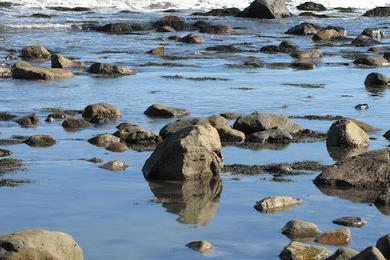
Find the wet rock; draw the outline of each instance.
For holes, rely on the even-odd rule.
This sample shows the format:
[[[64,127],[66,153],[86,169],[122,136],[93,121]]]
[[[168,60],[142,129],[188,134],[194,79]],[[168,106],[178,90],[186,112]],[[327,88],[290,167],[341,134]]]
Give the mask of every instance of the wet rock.
[[[321,4],[313,2],[306,2],[298,6],[297,7],[298,10],[307,11],[325,11],[327,10],[326,7]]]
[[[383,57],[379,56],[371,55],[363,55],[365,56],[361,56],[356,59],[355,59],[354,63],[356,64],[373,67],[379,67],[389,65],[389,61]]]
[[[100,168],[112,171],[114,172],[121,171],[126,170],[124,169],[128,168],[128,164],[125,163],[121,161],[115,160],[106,163],[101,166],[100,167]]]
[[[34,135],[32,136],[31,136],[24,142],[28,145],[32,147],[49,147],[57,143],[56,142],[56,141],[52,136],[48,135]]]
[[[168,26],[172,28],[177,31],[182,31],[186,29],[187,27],[186,23],[179,17],[175,16],[163,16],[159,21],[154,24],[154,27],[158,29],[165,26]]]
[[[156,117],[165,118],[176,117],[185,116],[190,114],[190,111],[186,110],[187,109],[169,107],[163,104],[153,104],[144,111],[144,114],[150,117]]]
[[[118,142],[119,143],[113,143],[109,145],[106,149],[109,151],[114,152],[124,152],[128,150],[128,148],[126,144]]]
[[[250,6],[245,9],[238,15],[239,17],[252,18],[276,19],[277,19],[290,17],[290,13],[284,1],[280,0],[256,0],[250,4]]]
[[[81,61],[77,61],[66,58],[64,56],[57,54],[53,54],[55,55],[51,55],[51,60],[52,68],[69,68],[74,67],[79,68],[84,66],[84,65]]]
[[[267,46],[262,46],[264,47],[260,48],[260,52],[271,54],[281,53],[280,52],[279,46],[275,45],[269,45]]]
[[[328,131],[328,134],[326,142],[327,146],[333,147],[354,148],[363,147],[368,146],[369,138],[366,132],[353,122],[349,120],[339,120],[332,124],[332,125]]]
[[[314,182],[318,187],[349,188],[380,189],[388,187],[388,174],[390,171],[390,156],[388,150],[374,150],[376,151],[371,151],[364,154],[346,159],[337,163],[333,166],[326,169],[318,176],[315,178]]]
[[[13,172],[17,171],[22,170],[24,166],[22,161],[17,159],[9,158],[3,158],[5,159],[0,159],[0,175],[4,175],[4,174]]]
[[[385,260],[386,258],[384,257],[379,249],[373,246],[369,246],[358,254],[350,259],[351,260]]]
[[[58,68],[51,69],[40,67],[34,67],[30,64],[25,62],[18,62],[13,66],[12,73],[12,78],[16,79],[35,80],[58,80],[69,79],[74,77],[74,75],[71,71],[63,69],[56,69]]]
[[[334,254],[327,258],[325,259],[328,260],[348,260],[357,255],[359,252],[353,249],[347,247],[343,247],[336,250],[336,252]]]
[[[279,48],[281,52],[286,53],[292,53],[297,51],[299,47],[298,45],[291,41],[287,40],[284,41],[283,41],[279,44]]]
[[[375,201],[375,205],[379,207],[389,207],[390,205],[390,189],[388,188],[387,188],[379,194]]]
[[[70,131],[75,131],[87,128],[89,125],[88,121],[78,118],[69,118],[65,120],[64,120],[62,124],[62,126],[65,130]]]
[[[343,225],[341,226],[356,227],[361,227],[367,224],[367,221],[364,219],[360,217],[341,217],[343,218],[339,218],[332,221],[334,224]]]
[[[307,245],[300,242],[296,242],[294,241],[289,244],[289,245],[285,247],[281,253],[280,252],[279,256],[281,260],[287,260],[308,259],[324,259],[332,254],[329,250],[323,247],[317,246]]]
[[[361,110],[361,111],[369,109],[369,105],[365,103],[363,104],[359,104],[354,107],[356,110]]]
[[[320,230],[317,225],[314,224],[314,223],[297,220],[292,220],[288,222],[287,222],[285,226],[282,228],[281,232],[288,237],[293,240],[303,238],[313,238],[319,235],[320,234]]]
[[[242,51],[233,45],[217,45],[215,46],[208,47],[207,46],[206,51],[212,51],[222,53],[233,53],[240,52]]]
[[[390,257],[390,234],[387,234],[378,239],[376,246],[383,255],[385,258],[389,259]]]
[[[138,31],[142,31],[145,30],[143,26],[139,24],[131,23],[111,23],[103,26],[97,27],[96,30],[101,32],[119,34],[124,34]]]
[[[98,74],[106,76],[114,76],[112,77],[120,76],[135,75],[136,71],[126,66],[122,66],[109,64],[105,63],[94,63],[89,67],[87,71],[90,73],[94,74]]]
[[[204,42],[204,39],[200,36],[193,34],[189,34],[185,36],[179,40],[180,42],[192,44],[200,44]]]
[[[386,77],[386,76],[380,73],[370,73],[366,78],[364,82],[365,86],[368,87],[382,87],[390,85],[390,78]]]
[[[94,157],[94,158],[89,159],[86,161],[93,163],[97,164],[95,163],[101,163],[104,161],[102,159]]]
[[[300,62],[295,62],[291,63],[290,67],[294,69],[301,70],[313,70],[316,66],[317,65],[313,62],[306,62],[298,61]]]
[[[142,170],[147,180],[157,179],[166,180],[176,180],[193,179],[210,176],[218,175],[220,170],[223,166],[223,161],[221,153],[221,143],[218,133],[215,128],[208,124],[200,125],[190,126],[170,135],[162,142],[158,145],[153,153],[145,163]]]
[[[200,26],[196,26],[200,29],[199,31],[200,33],[217,34],[229,34],[233,32],[234,31],[232,27],[224,25],[215,25],[207,23],[204,23]]]
[[[390,16],[390,7],[375,7],[375,8],[368,10],[365,14],[364,12],[363,16],[374,17],[383,17]]]
[[[10,78],[12,75],[12,70],[10,68],[2,66],[0,66],[0,78]]]
[[[304,204],[302,199],[300,199],[288,196],[275,196],[273,197],[269,197],[256,202],[255,209],[262,213],[276,213],[289,209],[298,205]]]
[[[233,143],[237,143],[242,142],[245,140],[245,134],[242,132],[234,129],[230,126],[228,120],[223,117],[219,115],[214,115],[207,118],[207,119],[213,127],[217,129],[219,135],[221,140],[221,142]]]
[[[59,6],[55,6],[53,7],[48,7],[48,9],[57,11],[70,12],[92,12],[92,9],[87,7],[73,7],[75,8]]]
[[[4,157],[12,155],[12,152],[8,150],[4,149],[1,149],[0,147],[0,157]]]
[[[145,130],[141,127],[137,125],[127,124],[122,124],[118,126],[118,131],[115,132],[114,135],[120,138],[122,142],[126,142],[129,147],[136,150],[154,150],[155,146],[162,140],[158,135],[153,132]]]
[[[255,59],[251,59],[249,60],[244,62],[243,65],[244,67],[251,68],[259,68],[264,67],[264,64],[259,60]]]
[[[233,128],[243,132],[248,135],[257,132],[266,130],[277,129],[285,129],[290,133],[294,133],[304,129],[303,128],[290,119],[284,116],[275,114],[271,114],[255,112],[250,114],[239,117],[234,123]]]
[[[7,112],[0,112],[0,121],[10,121],[17,117],[16,115],[11,114]]]
[[[40,45],[30,45],[32,46],[27,46],[22,49],[21,54],[21,58],[29,60],[29,59],[40,60],[45,60],[50,58],[51,57],[51,53],[44,47]]]
[[[319,235],[315,240],[315,242],[328,245],[344,245],[349,243],[351,239],[351,232],[349,228],[345,227],[343,228],[338,229],[331,231],[325,232]]]
[[[204,241],[194,241],[187,244],[186,246],[191,249],[197,251],[201,253],[206,253],[211,251],[213,247],[211,243],[206,240],[202,240]]]
[[[374,45],[379,43],[378,41],[368,36],[364,35],[360,35],[352,41],[351,44],[357,47],[366,47]]]
[[[162,56],[165,55],[165,47],[161,46],[162,47],[158,47],[153,49],[148,52],[150,54],[158,56]]]
[[[39,118],[37,114],[31,114],[33,115],[26,116],[19,119],[17,121],[18,124],[23,127],[36,127],[39,123]]]
[[[286,33],[286,34],[301,35],[312,35],[317,33],[320,28],[321,27],[317,25],[312,23],[307,23],[305,22],[298,25],[291,27]]]
[[[34,230],[30,230],[0,235],[1,247],[0,254],[0,258],[5,260],[20,259],[52,259],[75,260],[82,260],[84,259],[82,250],[73,237],[66,233],[50,231],[39,229]]]
[[[164,139],[170,135],[179,131],[187,127],[192,125],[203,124],[207,124],[209,123],[208,120],[200,118],[190,118],[188,119],[180,119],[172,123],[170,123],[165,126],[160,130],[159,135]]]
[[[191,15],[206,16],[220,16],[218,17],[227,16],[237,16],[241,11],[240,9],[236,8],[224,8],[220,9],[213,9],[205,13],[200,12],[194,13]]]
[[[299,59],[318,59],[323,57],[323,53],[319,50],[315,50],[314,48],[314,50],[296,51],[292,53],[291,54],[292,57]]]
[[[344,33],[340,33],[340,31],[336,30],[337,29],[327,27],[327,28],[321,30],[312,37],[313,41],[333,41],[341,38],[345,36]]]
[[[361,35],[365,35],[379,41],[380,40],[385,37],[385,33],[382,29],[378,28],[365,28],[361,34]]]
[[[95,103],[97,104],[92,104],[85,107],[82,113],[83,118],[90,122],[91,123],[96,123],[113,122],[120,118],[122,116],[122,112],[117,108],[114,106],[110,104],[104,103]]]
[[[220,115],[225,118],[229,120],[234,120],[238,118],[241,115],[235,112],[224,112],[226,113],[221,113]]]
[[[390,130],[386,131],[386,133],[382,136],[384,137],[389,140],[390,140]]]
[[[169,26],[161,26],[163,27],[158,27],[157,30],[157,32],[169,32],[173,33],[177,31],[176,30]]]
[[[88,140],[88,142],[99,147],[103,147],[106,148],[111,145],[111,144],[120,142],[120,138],[116,136],[109,134],[98,134],[98,135]]]
[[[287,142],[293,140],[293,137],[287,130],[283,129],[270,129],[272,130],[268,130],[256,132],[253,133],[248,136],[247,141],[253,143],[282,143]]]

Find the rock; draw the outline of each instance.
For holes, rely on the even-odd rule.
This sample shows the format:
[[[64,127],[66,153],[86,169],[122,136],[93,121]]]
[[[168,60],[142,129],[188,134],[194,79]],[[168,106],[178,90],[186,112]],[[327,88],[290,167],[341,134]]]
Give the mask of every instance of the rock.
[[[179,40],[180,42],[192,44],[200,44],[204,42],[204,39],[200,36],[192,34],[189,34],[185,36]]]
[[[390,206],[390,188],[386,188],[385,190],[380,193],[377,197],[375,201],[375,205],[380,207],[377,208],[379,208],[384,206],[386,207]]]
[[[163,104],[153,104],[144,111],[144,114],[150,117],[157,117],[164,118],[177,117],[189,115],[190,113],[187,109],[169,107]]]
[[[372,45],[379,44],[379,42],[372,38],[368,36],[364,35],[360,35],[352,41],[351,44],[357,47],[367,47]]]
[[[206,240],[202,240],[204,241],[194,241],[187,244],[186,246],[191,249],[197,251],[201,253],[206,253],[211,251],[213,247],[211,243]]]
[[[271,114],[254,112],[250,114],[239,117],[235,122],[233,126],[234,129],[239,130],[243,132],[248,135],[255,132],[274,129],[284,129],[291,133],[295,133],[304,129],[298,125],[292,120],[284,116],[275,114]]]
[[[12,152],[8,150],[4,149],[0,149],[0,157],[4,157],[12,155]]]
[[[120,118],[122,116],[122,112],[117,108],[114,106],[110,104],[104,103],[95,103],[97,104],[92,104],[85,107],[82,113],[83,118],[90,122],[91,123],[96,123],[113,122]]]
[[[260,49],[260,52],[272,54],[280,53],[280,51],[279,46],[273,45],[267,45],[269,46],[265,46]]]
[[[70,131],[74,131],[87,128],[89,125],[88,121],[84,120],[85,119],[75,118],[69,118],[65,120],[64,120],[62,124],[62,127],[66,130]]]
[[[126,144],[119,142],[117,143],[113,143],[109,145],[106,149],[112,152],[124,152],[128,150],[128,148]]]
[[[166,125],[160,130],[159,135],[164,139],[170,135],[179,131],[187,127],[192,125],[203,124],[209,124],[208,120],[200,118],[191,118],[187,119],[180,119],[172,123],[170,123]]]
[[[299,59],[318,59],[323,57],[323,53],[319,50],[315,50],[314,48],[314,50],[296,51],[292,53],[291,54],[292,57]]]
[[[363,104],[358,104],[357,106],[356,104],[354,108],[357,110],[363,111],[369,109],[369,105],[365,103]]]
[[[390,140],[390,130],[386,131],[386,133],[382,136],[384,137],[389,140]]]
[[[383,189],[389,186],[388,179],[390,168],[390,156],[388,150],[384,149],[385,150],[378,150],[372,151],[353,157],[345,159],[326,169],[318,176],[315,178],[314,183],[320,187],[356,188],[373,189]]]
[[[150,54],[158,56],[162,56],[165,55],[165,47],[161,46],[162,47],[158,47],[153,49],[148,52]]]
[[[98,134],[98,135],[88,140],[88,142],[99,147],[103,147],[106,148],[111,145],[111,144],[120,142],[120,138],[116,136],[109,134]]]
[[[102,32],[109,33],[122,34],[129,33],[137,31],[143,31],[144,29],[142,25],[133,23],[111,23],[103,26],[97,27],[96,30]]]
[[[95,74],[100,74],[106,76],[115,76],[113,77],[120,76],[135,75],[136,71],[126,66],[113,65],[105,63],[94,63],[89,67],[87,71],[90,73]]]
[[[244,133],[229,126],[230,127],[221,128],[217,129],[218,133],[220,137],[221,142],[230,143],[241,143],[245,141],[246,137]]]
[[[212,51],[222,53],[233,53],[240,52],[241,50],[237,48],[233,45],[217,45],[215,46],[208,47],[207,46],[206,51]]]
[[[241,115],[235,112],[224,112],[226,113],[221,113],[220,115],[225,118],[229,120],[234,120],[238,118]]]
[[[371,55],[363,55],[365,56],[361,56],[356,59],[355,58],[354,64],[356,64],[373,67],[378,67],[385,66],[389,65],[389,61],[383,57],[379,56]]]
[[[312,12],[303,12],[299,13],[299,16],[308,17],[321,18],[319,19],[324,18],[331,18],[330,16],[323,14],[319,14]]]
[[[312,40],[315,41],[331,41],[339,39],[345,36],[344,34],[337,30],[332,28],[328,28],[328,27],[326,28],[321,30],[313,36]]]
[[[303,200],[301,199],[288,196],[276,196],[272,197],[269,197],[256,202],[255,207],[255,209],[262,213],[276,213],[289,209],[298,205],[299,205],[303,204]]]
[[[365,86],[368,87],[381,87],[385,86],[390,85],[390,78],[386,77],[386,76],[380,73],[370,73],[366,78],[364,82]]]
[[[106,163],[101,166],[100,167],[100,168],[112,171],[114,172],[121,171],[126,170],[124,169],[128,168],[128,164],[125,163],[121,161],[115,160]]]
[[[44,47],[39,45],[31,45],[23,48],[21,52],[21,56],[23,59],[27,59],[44,60],[48,59],[51,57],[51,53]]]
[[[70,12],[92,12],[92,9],[91,9],[87,7],[73,7],[75,8],[59,6],[55,6],[53,7],[48,7],[48,9],[57,11]]]
[[[69,79],[74,77],[74,75],[71,71],[63,69],[56,69],[58,68],[51,69],[40,67],[34,67],[30,64],[25,62],[18,62],[13,66],[12,73],[12,78],[16,79],[37,80],[58,80]]]
[[[218,175],[220,170],[223,166],[223,159],[221,153],[221,142],[217,131],[208,123],[203,125],[196,125],[187,127],[169,136],[162,142],[158,145],[153,153],[145,163],[142,170],[147,180],[157,179],[166,180],[174,180],[195,179],[209,176]]]
[[[390,257],[390,234],[387,234],[378,239],[376,246],[383,255],[385,258],[389,259]]]
[[[233,32],[234,30],[232,27],[223,25],[218,25],[206,24],[202,26],[201,25],[199,33],[218,34],[229,34]]]
[[[382,29],[378,28],[365,28],[361,34],[361,35],[365,35],[379,41],[380,40],[385,37],[385,33]]]
[[[163,16],[159,21],[154,24],[154,27],[158,29],[165,26],[168,26],[172,28],[177,31],[182,31],[186,29],[187,27],[186,23],[179,17],[175,16]]]
[[[84,259],[82,250],[72,236],[65,233],[38,229],[34,230],[30,230],[0,235],[0,242],[1,246],[0,253],[0,259],[8,260],[19,259],[33,259],[72,260],[82,260]]]
[[[292,220],[288,222],[287,222],[285,226],[282,228],[281,232],[288,237],[293,240],[303,238],[312,238],[317,236],[320,234],[320,230],[317,225],[314,224],[314,223],[297,220]]]
[[[357,227],[361,227],[367,224],[367,221],[364,219],[360,217],[341,217],[343,218],[339,218],[332,221],[334,224],[343,225],[341,226]]]
[[[326,7],[321,4],[320,4],[313,2],[306,2],[298,6],[297,7],[298,10],[307,11],[325,11],[327,10]]]
[[[33,114],[25,117],[23,117],[18,120],[17,121],[18,124],[23,127],[36,127],[39,123],[39,118],[37,114]]]
[[[353,122],[353,121],[344,119],[334,122],[328,131],[326,142],[327,146],[334,147],[351,148],[355,148],[368,146],[369,142],[369,137],[366,132]]]
[[[390,16],[390,7],[376,7],[374,8],[369,10],[364,13],[363,16],[374,17],[381,17]]]
[[[297,61],[299,62],[294,62],[290,64],[290,67],[294,69],[301,70],[313,70],[316,66],[317,65],[313,62],[307,62]]]
[[[279,45],[279,50],[284,53],[293,53],[297,51],[299,47],[299,46],[293,42],[292,41],[286,40],[287,41],[282,41]]]
[[[164,26],[157,28],[157,32],[172,32],[172,33],[176,32],[176,30],[169,26]]]
[[[278,19],[290,17],[291,15],[284,1],[282,0],[256,0],[250,4],[250,6],[245,9],[238,15],[239,17],[250,18]]]
[[[386,259],[379,250],[379,249],[373,246],[370,246],[368,247],[355,256],[349,259],[352,260],[384,260]]]
[[[51,58],[52,68],[69,68],[74,67],[79,68],[84,66],[84,64],[80,61],[71,60],[63,56],[58,54],[53,54],[55,55],[51,55]]]
[[[287,130],[283,129],[273,129],[269,130],[261,131],[253,133],[248,136],[247,141],[253,143],[281,143],[288,142],[293,140],[293,137]]]
[[[285,247],[281,253],[279,255],[280,259],[283,260],[314,260],[324,259],[332,254],[329,250],[323,247],[317,246],[307,245],[300,242],[296,242],[294,241],[289,244],[289,245]]]
[[[6,67],[0,66],[0,78],[10,78],[12,75],[12,70],[10,68]]]
[[[286,33],[286,34],[301,35],[312,35],[317,33],[320,28],[321,27],[317,25],[312,23],[307,23],[305,22],[298,25],[291,27]]]
[[[31,136],[24,142],[28,145],[32,147],[49,147],[57,143],[56,142],[56,141],[52,136],[48,135],[34,135],[32,136]]]
[[[336,250],[336,252],[334,254],[327,258],[325,259],[328,260],[348,260],[357,255],[359,252],[353,249],[347,247],[343,247]]]
[[[192,14],[192,15],[197,16],[220,16],[218,17],[227,16],[237,16],[241,11],[240,9],[236,8],[224,8],[220,9],[212,9],[212,10],[205,13],[201,12],[197,12]]]
[[[161,138],[156,134],[152,132],[145,130],[139,126],[135,125],[127,124],[128,125],[123,125],[119,127],[118,131],[115,132],[114,135],[119,137],[122,142],[126,142],[129,147],[138,150],[153,150],[157,144],[161,141]]]
[[[338,229],[331,231],[325,232],[319,235],[315,240],[315,242],[328,245],[344,245],[349,243],[351,239],[351,232],[349,228],[345,227],[343,228]]]
[[[95,163],[101,163],[104,161],[102,159],[95,157],[92,158],[87,160],[89,162],[97,164]]]

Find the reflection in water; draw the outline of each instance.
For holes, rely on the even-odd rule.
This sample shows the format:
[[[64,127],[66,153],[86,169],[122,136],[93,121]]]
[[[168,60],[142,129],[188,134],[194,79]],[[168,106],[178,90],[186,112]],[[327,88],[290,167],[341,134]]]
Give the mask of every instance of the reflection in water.
[[[344,160],[344,159],[360,155],[361,154],[365,153],[368,151],[368,147],[352,148],[345,148],[333,147],[327,146],[327,149],[330,156],[333,160],[338,161]]]
[[[384,97],[385,93],[386,87],[380,86],[366,86],[366,90],[372,95],[370,96],[377,96]]]
[[[179,216],[177,220],[181,223],[188,224],[193,224],[206,226],[208,223],[216,214],[223,185],[222,180],[218,177],[195,180],[189,180],[182,182],[165,181],[155,182],[150,182],[149,185],[156,198],[157,202],[161,203],[168,212],[176,214]]]
[[[276,144],[270,143],[249,143],[245,142],[247,143],[237,144],[223,144],[226,146],[234,146],[243,149],[248,149],[253,151],[272,150],[278,151],[286,149],[289,145],[289,143],[283,144],[285,143],[274,143]]]

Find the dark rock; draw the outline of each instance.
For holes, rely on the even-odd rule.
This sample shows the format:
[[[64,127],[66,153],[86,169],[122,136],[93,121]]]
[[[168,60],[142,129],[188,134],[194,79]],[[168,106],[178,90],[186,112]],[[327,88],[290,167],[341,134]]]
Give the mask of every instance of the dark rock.
[[[242,51],[233,45],[217,45],[215,46],[208,47],[207,46],[206,51],[211,51],[223,53],[233,53],[240,52]]]
[[[12,152],[8,150],[4,149],[0,149],[0,157],[4,157],[12,155]]]
[[[165,47],[161,46],[163,47],[158,47],[153,49],[148,52],[149,54],[158,55],[156,56],[161,56],[165,55]]]
[[[97,27],[96,30],[100,32],[110,33],[117,34],[124,34],[134,32],[141,31],[145,30],[143,26],[139,24],[129,23],[110,23],[112,24],[107,24],[103,26]]]
[[[385,37],[385,33],[382,29],[378,28],[365,28],[361,34],[361,35],[365,35],[374,39],[378,40],[378,41]]]
[[[197,251],[201,253],[206,253],[211,251],[213,247],[211,243],[206,240],[201,240],[203,241],[194,241],[187,244],[186,246],[191,249]]]
[[[320,4],[313,2],[306,2],[298,6],[297,7],[298,10],[307,11],[325,11],[327,10],[326,7],[321,4]]]
[[[185,116],[190,114],[190,111],[186,110],[186,109],[169,107],[165,105],[161,104],[153,104],[144,111],[144,114],[150,117],[154,117],[167,118],[174,117]]]
[[[367,11],[367,12],[363,14],[363,16],[374,17],[383,17],[390,16],[390,7],[376,7],[373,9],[371,9]]]
[[[289,245],[285,247],[281,253],[280,252],[279,256],[281,260],[288,260],[309,259],[324,259],[332,254],[329,250],[323,247],[317,246],[307,245],[300,242],[292,241]]]
[[[135,75],[136,71],[126,66],[122,66],[114,65],[103,63],[94,63],[89,67],[87,71],[90,73],[94,74],[98,74],[106,76],[114,76],[114,77],[118,76]]]
[[[301,35],[312,35],[317,33],[320,28],[321,27],[317,25],[312,23],[307,23],[305,22],[298,25],[291,27],[286,33],[286,34]]]
[[[44,60],[48,59],[51,57],[51,53],[44,47],[40,45],[32,45],[25,47],[22,49],[21,56],[23,59],[27,59]]]
[[[334,224],[343,225],[341,226],[357,227],[361,227],[367,224],[367,221],[364,219],[360,217],[341,217],[343,218],[339,218],[332,221]]]
[[[85,119],[73,118],[69,118],[63,121],[65,122],[62,123],[62,127],[68,131],[75,131],[87,128],[89,125],[88,121],[84,120]]]
[[[367,47],[373,45],[378,44],[380,43],[376,40],[368,36],[364,35],[360,35],[352,41],[351,44],[357,47]]]
[[[364,82],[365,86],[368,87],[382,87],[390,85],[390,78],[386,77],[386,76],[380,73],[370,73],[366,78]]]
[[[75,7],[73,8],[60,6],[56,6],[54,7],[48,7],[48,9],[57,11],[70,12],[90,12],[93,10],[87,7]]]
[[[300,16],[307,17],[313,17],[322,19],[323,18],[330,18],[330,16],[323,14],[319,14],[312,12],[302,12],[298,15]]]
[[[172,28],[177,31],[182,31],[186,29],[187,27],[186,23],[179,17],[175,16],[163,16],[159,21],[154,24],[154,27],[158,29],[165,26],[168,26]]]
[[[379,249],[373,246],[369,246],[371,247],[368,247],[355,256],[349,259],[352,260],[384,260],[386,259],[379,250]]]
[[[390,257],[390,234],[387,234],[378,239],[376,246],[383,255],[385,258],[389,259]]]
[[[221,9],[212,9],[212,10],[205,13],[201,12],[194,13],[191,15],[200,16],[237,16],[241,11],[240,9],[236,8],[225,8]]]
[[[247,141],[253,143],[267,143],[265,142],[272,143],[283,143],[287,141],[287,142],[293,140],[293,137],[287,130],[283,129],[270,129],[272,130],[268,130],[256,132],[253,133],[248,136]]]
[[[252,18],[276,19],[290,17],[291,15],[284,1],[282,0],[254,0],[256,1],[252,2],[250,6],[245,9],[238,15],[239,17]]]
[[[383,57],[379,56],[371,55],[364,55],[362,56],[361,56],[356,59],[355,58],[354,64],[357,64],[372,67],[379,67],[389,65],[389,61]]]
[[[204,42],[204,40],[201,36],[192,34],[189,34],[185,36],[179,40],[180,42],[192,44],[200,44]]]
[[[353,257],[357,255],[359,252],[353,249],[347,247],[343,247],[336,250],[336,252],[334,254],[327,258],[325,259],[328,260],[349,260]]]
[[[95,103],[97,104],[92,104],[85,107],[82,114],[83,118],[84,118],[91,123],[103,123],[105,122],[116,121],[122,114],[120,110],[114,106],[110,104],[104,103]]]
[[[54,53],[51,57],[52,68],[72,68],[70,67],[80,68],[84,66],[84,64],[80,61],[71,60],[61,55],[55,54]]]
[[[38,125],[39,123],[39,118],[37,114],[34,114],[21,118],[18,120],[17,121],[18,124],[23,127],[34,127]]]
[[[34,135],[32,136],[31,136],[24,142],[28,145],[32,147],[49,147],[57,143],[56,142],[56,141],[52,136],[48,135]]]

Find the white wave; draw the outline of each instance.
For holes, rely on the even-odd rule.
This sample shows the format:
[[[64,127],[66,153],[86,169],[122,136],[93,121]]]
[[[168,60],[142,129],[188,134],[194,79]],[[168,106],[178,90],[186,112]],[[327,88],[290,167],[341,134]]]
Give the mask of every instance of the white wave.
[[[109,9],[125,9],[137,11],[147,11],[173,8],[184,9],[204,9],[206,10],[215,8],[234,7],[240,8],[242,9],[248,6],[252,0],[13,0],[13,3],[17,4],[21,4],[28,8],[40,8],[44,9],[50,6],[77,7],[83,7]],[[336,7],[351,7],[365,9],[372,8],[378,6],[383,6],[390,5],[390,0],[314,0],[314,2],[320,3],[329,8]],[[287,0],[290,9],[294,9],[294,7],[308,0]]]
[[[0,28],[8,29],[6,28],[13,29],[56,29],[60,28],[67,29],[72,27],[72,24],[58,24],[42,23],[38,23],[34,24],[30,23],[26,24],[2,24],[1,23]]]

